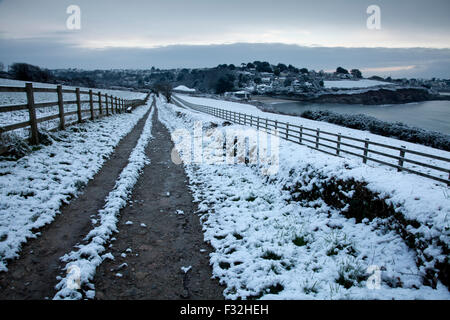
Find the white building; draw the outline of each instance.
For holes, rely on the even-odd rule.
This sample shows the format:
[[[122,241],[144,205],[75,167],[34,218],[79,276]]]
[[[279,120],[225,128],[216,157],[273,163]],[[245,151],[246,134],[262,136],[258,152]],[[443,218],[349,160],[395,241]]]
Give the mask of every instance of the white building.
[[[186,94],[187,93],[194,93],[197,91],[194,89],[192,89],[185,86],[183,85],[179,85],[181,86],[178,86],[172,90],[173,92],[178,93]]]

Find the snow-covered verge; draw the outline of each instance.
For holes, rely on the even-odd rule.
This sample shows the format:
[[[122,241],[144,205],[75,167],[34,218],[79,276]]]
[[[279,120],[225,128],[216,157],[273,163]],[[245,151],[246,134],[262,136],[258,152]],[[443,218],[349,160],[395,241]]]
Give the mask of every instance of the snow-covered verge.
[[[312,120],[296,116],[283,115],[260,111],[257,107],[252,105],[212,99],[192,97],[185,95],[175,95],[186,102],[200,105],[209,106],[226,110],[243,113],[264,119],[266,118],[299,126],[302,125],[306,128],[315,129],[320,129],[322,136],[331,140],[336,140],[336,137],[328,135],[325,132],[337,134],[363,140],[368,139],[371,141],[399,148],[403,146],[408,150],[412,150],[426,154],[450,159],[450,152],[429,147],[392,138],[382,136],[365,131],[353,129],[325,122]],[[411,169],[445,179],[448,179],[448,173],[428,168],[405,162],[405,167]],[[406,158],[415,161],[424,162],[431,165],[443,168],[448,168],[449,163],[445,161],[435,160],[417,155],[406,153]],[[369,149],[399,157],[399,151],[373,145],[370,145]],[[398,164],[397,160],[373,153],[369,153],[369,157],[394,164]],[[357,147],[364,148],[364,142],[357,142],[343,138],[342,142],[348,143]],[[346,150],[351,152],[360,153],[357,149],[341,145],[341,150]],[[336,147],[336,143],[324,140],[320,142],[331,147]],[[368,166],[378,167],[383,165],[369,161]],[[356,158],[353,156],[342,152],[341,155],[350,158]],[[327,151],[334,153],[335,151],[322,146],[321,148]],[[314,146],[314,143],[304,142],[308,145]],[[315,139],[309,137],[310,141]],[[283,127],[279,130],[283,131]],[[296,139],[292,136],[291,139]]]
[[[73,126],[53,134],[53,140],[51,145],[43,147],[15,162],[0,161],[0,271],[7,271],[7,260],[17,257],[21,249],[21,245],[31,238],[35,238],[40,235],[36,230],[53,221],[55,216],[60,213],[60,208],[63,203],[67,203],[73,198],[77,196],[88,182],[99,171],[106,159],[110,156],[121,139],[128,134],[148,110],[148,106],[142,106],[135,109],[133,113],[121,114],[111,117],[107,117]]]
[[[98,212],[97,221],[94,227],[84,239],[84,243],[79,245],[71,252],[63,256],[61,260],[66,263],[65,269],[68,275],[61,279],[56,288],[58,291],[53,299],[72,299],[93,298],[95,295],[94,286],[91,282],[95,275],[96,269],[105,259],[113,257],[109,254],[102,255],[104,252],[112,234],[118,232],[117,225],[120,210],[125,207],[144,166],[150,162],[145,153],[145,150],[152,136],[152,122],[155,109],[153,108],[147,119],[140,137],[135,147],[130,155],[128,164],[122,171],[116,182],[114,189],[110,192],[106,199],[104,208]],[[79,277],[77,286],[72,286],[73,282],[73,270],[77,270]],[[147,103],[150,105],[151,101]]]
[[[449,246],[450,232],[448,217],[450,210],[450,199],[445,188],[420,177],[392,171],[386,168],[366,166],[355,160],[332,157],[286,141],[280,141],[279,171],[273,176],[264,176],[258,165],[232,164],[220,164],[209,161],[218,154],[222,154],[222,141],[216,143],[217,135],[203,134],[203,162],[184,163],[194,197],[198,203],[206,241],[210,242],[214,249],[210,257],[214,275],[226,286],[224,296],[230,299],[450,299],[449,291],[438,279],[431,284],[427,272],[435,272],[435,262],[445,262],[449,252],[444,253],[441,244]],[[219,131],[244,128],[204,114],[166,104],[158,106],[158,117],[172,133],[181,129],[191,131],[196,121],[202,121],[204,128],[214,127],[210,122],[217,123]],[[173,136],[178,150],[189,150],[190,141],[180,140]],[[362,196],[360,188],[366,193],[371,192],[372,203]],[[397,230],[395,223],[403,218],[404,230]],[[397,217],[390,218],[382,215],[392,210]],[[416,241],[401,233],[406,230],[409,235],[416,235]],[[379,212],[381,217],[370,216]],[[358,212],[362,208],[369,212]],[[331,184],[336,190],[329,190]],[[358,187],[364,182],[364,188]]]

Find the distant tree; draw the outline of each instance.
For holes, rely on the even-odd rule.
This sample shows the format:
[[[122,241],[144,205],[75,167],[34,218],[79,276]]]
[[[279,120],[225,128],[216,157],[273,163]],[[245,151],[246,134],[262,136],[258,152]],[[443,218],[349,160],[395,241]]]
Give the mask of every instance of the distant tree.
[[[377,76],[373,76],[369,78],[370,80],[383,81],[384,81],[384,78]]]
[[[227,74],[229,75],[223,76],[217,81],[215,88],[217,94],[222,94],[226,92],[232,91],[234,88],[234,80],[235,80],[234,76]]]
[[[180,72],[178,75],[176,80],[179,82],[183,81],[184,79],[185,81],[185,74]]]
[[[246,67],[249,69],[254,69],[255,67],[256,66],[252,63],[248,63]]]
[[[292,79],[289,79],[289,78],[285,80],[284,83],[285,88],[286,87],[291,86],[292,82]]]
[[[341,74],[349,74],[348,70],[345,69],[341,67],[339,67],[336,69],[336,73]]]
[[[0,72],[3,72],[5,68],[4,64],[1,62],[0,63]]]
[[[17,80],[28,81],[43,82],[47,82],[52,81],[53,77],[52,73],[48,70],[43,70],[36,66],[31,65],[24,63],[14,63],[10,68],[9,72],[13,78]]]
[[[326,86],[324,85],[324,81],[322,80],[320,80],[319,85],[322,87]]]
[[[360,70],[356,69],[353,69],[349,72],[356,78],[361,79],[362,77],[362,72]]]
[[[275,68],[273,72],[275,76],[278,76],[276,77],[280,76],[281,72],[280,69],[276,68]]]
[[[236,68],[234,64],[229,64],[228,67],[229,70],[235,70]]]
[[[277,69],[281,71],[279,72],[284,72],[288,70],[288,68],[285,64],[281,63],[280,62],[277,66]]]
[[[161,81],[154,84],[152,90],[155,92],[162,94],[166,99],[168,103],[171,103],[172,93],[172,85],[168,82],[164,81]]]
[[[259,85],[260,84],[262,83],[262,79],[260,77],[256,77],[254,80],[255,84]]]
[[[298,74],[296,73],[299,73],[299,69],[290,64],[289,63],[288,69],[290,72]]]
[[[256,71],[261,72],[272,72],[272,65],[271,67],[270,63],[266,62],[255,61],[254,64],[256,67]]]
[[[302,68],[298,71],[303,74],[308,74],[309,72],[307,68]]]
[[[247,75],[239,74],[238,81],[238,87],[242,88],[243,87],[247,84],[250,79],[251,78]]]

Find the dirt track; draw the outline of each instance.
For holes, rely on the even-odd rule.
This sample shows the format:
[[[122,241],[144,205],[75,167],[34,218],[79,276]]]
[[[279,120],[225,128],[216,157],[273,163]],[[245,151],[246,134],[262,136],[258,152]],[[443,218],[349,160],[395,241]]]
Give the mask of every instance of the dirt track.
[[[208,256],[210,249],[204,242],[200,222],[195,212],[196,208],[186,182],[187,178],[182,167],[174,164],[170,157],[173,146],[169,132],[157,119],[156,113],[152,130],[154,137],[146,152],[152,163],[146,167],[134,191],[131,204],[121,212],[120,231],[111,249],[116,261],[105,261],[98,270],[95,285],[98,299],[223,299],[222,291],[217,280],[212,280]],[[193,267],[186,273],[182,272],[181,267]],[[123,263],[127,263],[127,267],[119,268]],[[177,214],[177,210],[181,210],[185,214]],[[131,253],[127,253],[126,249],[131,249]],[[126,253],[126,259],[120,256]],[[134,224],[127,225],[128,220]],[[123,277],[117,277],[118,272]]]

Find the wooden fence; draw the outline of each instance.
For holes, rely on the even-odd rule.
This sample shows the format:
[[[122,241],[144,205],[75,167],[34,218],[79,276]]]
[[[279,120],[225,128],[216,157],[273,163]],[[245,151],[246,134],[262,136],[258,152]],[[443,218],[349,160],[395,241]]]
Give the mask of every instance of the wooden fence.
[[[0,106],[0,113],[12,112],[24,110],[28,110],[28,121],[12,124],[6,126],[0,127],[0,134],[6,132],[28,127],[30,127],[31,135],[30,144],[39,144],[38,124],[44,122],[59,119],[59,125],[58,129],[64,130],[66,126],[83,122],[83,114],[89,114],[89,120],[95,120],[97,111],[97,117],[106,116],[131,110],[138,106],[146,103],[150,95],[149,93],[145,99],[128,100],[99,92],[93,92],[93,90],[83,91],[79,88],[73,89],[64,89],[60,84],[55,88],[37,88],[33,87],[32,83],[26,83],[25,87],[16,87],[0,86],[0,93],[26,93],[26,97],[27,103],[14,105]],[[35,93],[55,93],[58,101],[37,103],[35,101]],[[55,114],[41,118],[36,118],[36,109],[58,106],[58,114]],[[77,121],[70,123],[66,123],[65,117],[73,115],[77,115]],[[67,105],[76,105],[76,111],[66,112],[63,107]],[[75,94],[75,100],[64,100],[63,94]],[[89,100],[81,100],[81,95],[89,95]],[[89,109],[82,109],[82,104],[89,104]]]
[[[312,128],[308,128],[301,125],[297,125],[243,113],[207,106],[190,103],[176,96],[173,100],[176,104],[182,107],[186,106],[198,111],[241,125],[246,125],[271,134],[275,133],[282,139],[298,144],[307,146],[315,150],[335,156],[340,156],[344,153],[361,158],[364,164],[370,161],[391,167],[396,168],[399,172],[403,171],[411,173],[450,185],[450,167],[445,168],[432,164],[408,158],[407,155],[419,156],[429,160],[436,160],[447,164],[450,163],[450,159],[409,149],[403,146],[401,147],[392,146],[365,139],[365,140]],[[407,163],[420,167],[435,170],[439,172],[444,172],[448,177],[448,179],[435,175],[415,170],[404,165]],[[371,154],[381,156],[395,161],[393,163],[372,157]],[[387,150],[398,154],[387,153]],[[355,142],[360,143],[360,145],[355,145]]]

